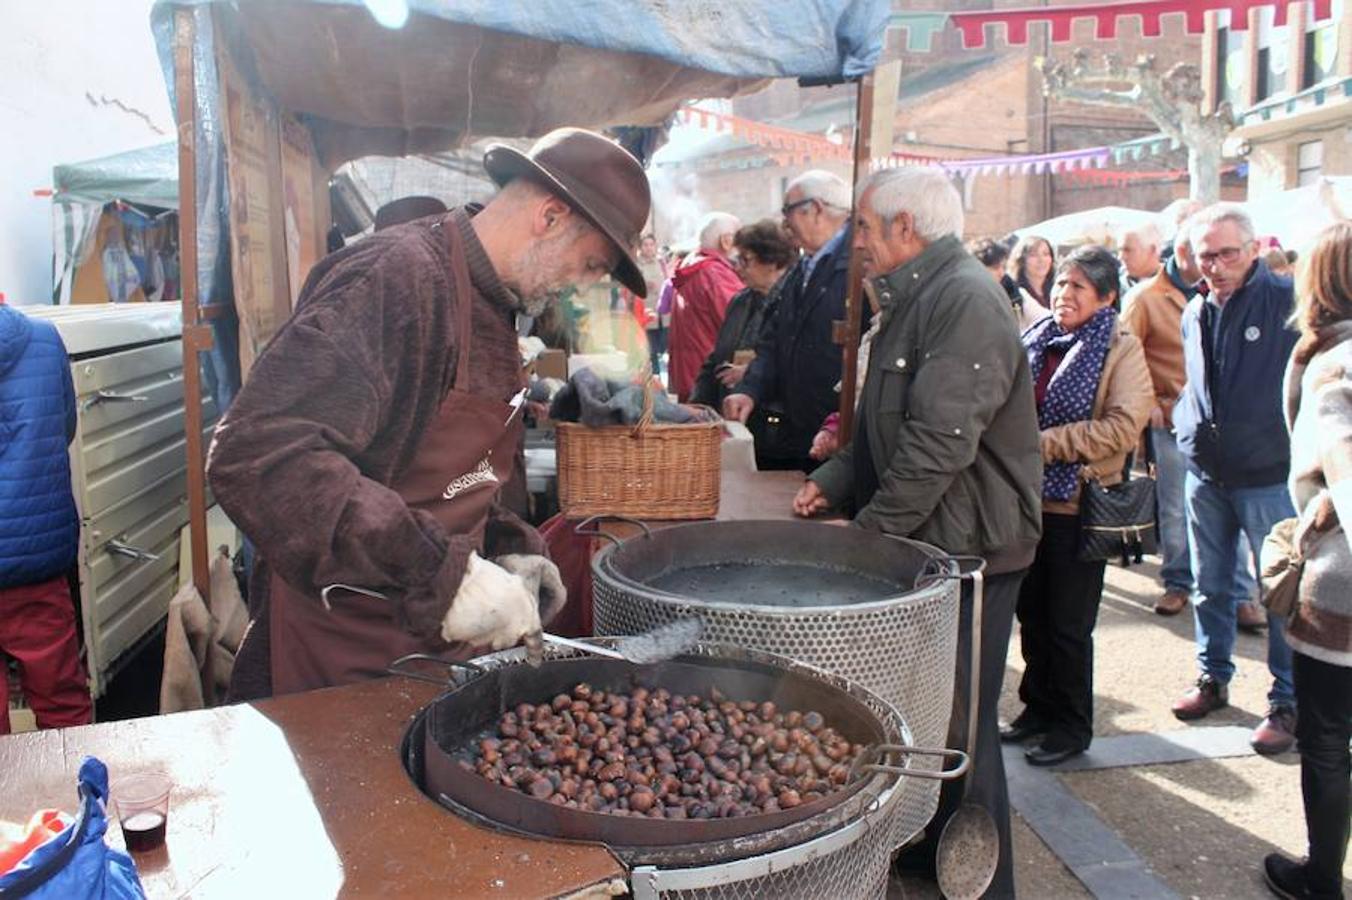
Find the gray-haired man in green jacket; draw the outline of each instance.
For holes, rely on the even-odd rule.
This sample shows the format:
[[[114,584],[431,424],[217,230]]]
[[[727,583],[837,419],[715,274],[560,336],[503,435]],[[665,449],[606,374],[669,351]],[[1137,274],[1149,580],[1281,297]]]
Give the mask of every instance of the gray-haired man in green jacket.
[[[881,303],[881,326],[871,348],[853,442],[812,474],[793,502],[796,514],[807,517],[832,509],[854,512],[852,525],[928,542],[950,553],[982,556],[987,562],[980,668],[981,689],[970,798],[990,810],[1001,833],[1001,862],[986,897],[1014,897],[1008,799],[998,733],[997,708],[1018,589],[1040,537],[1041,464],[1038,423],[1029,368],[1004,293],[962,245],[963,211],[959,195],[942,171],[904,167],[878,172],[860,185],[853,245]],[[964,742],[967,729],[969,594],[965,592],[950,741]],[[935,841],[960,800],[960,787],[947,786],[924,844],[905,855],[902,865],[932,871]]]

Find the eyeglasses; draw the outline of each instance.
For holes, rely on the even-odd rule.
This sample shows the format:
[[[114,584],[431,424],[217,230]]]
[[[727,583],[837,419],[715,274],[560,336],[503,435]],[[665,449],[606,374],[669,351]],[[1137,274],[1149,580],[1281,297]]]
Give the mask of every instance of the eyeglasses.
[[[1201,253],[1197,254],[1197,260],[1200,266],[1213,266],[1218,262],[1226,264],[1231,264],[1239,260],[1245,250],[1245,246],[1222,247],[1219,251]]]
[[[781,215],[786,218],[795,210],[808,204],[817,202],[816,198],[809,198],[786,204],[781,207]]]

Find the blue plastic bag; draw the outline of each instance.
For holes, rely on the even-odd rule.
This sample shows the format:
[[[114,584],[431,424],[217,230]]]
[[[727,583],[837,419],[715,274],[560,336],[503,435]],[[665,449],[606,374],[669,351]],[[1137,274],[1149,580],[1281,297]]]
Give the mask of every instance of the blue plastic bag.
[[[134,863],[128,854],[113,849],[106,844],[108,781],[106,765],[94,757],[85,757],[79,772],[80,811],[71,826],[34,849],[12,870],[0,876],[0,898],[32,897],[47,900],[86,898],[93,900],[133,900],[145,897]]]

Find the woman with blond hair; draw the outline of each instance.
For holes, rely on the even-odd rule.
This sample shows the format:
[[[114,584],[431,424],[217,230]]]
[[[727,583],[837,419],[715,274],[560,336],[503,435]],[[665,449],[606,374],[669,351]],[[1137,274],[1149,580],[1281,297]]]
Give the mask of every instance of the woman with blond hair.
[[[1308,844],[1308,859],[1301,863],[1275,852],[1264,859],[1265,876],[1274,893],[1283,897],[1341,897],[1341,875],[1349,837],[1352,718],[1352,544],[1341,520],[1352,519],[1352,223],[1341,222],[1323,231],[1299,271],[1294,322],[1301,332],[1284,378],[1286,417],[1291,436],[1291,465],[1288,484],[1298,516],[1293,542],[1303,560],[1296,603],[1285,634],[1293,652],[1294,687],[1299,714],[1296,726]]]

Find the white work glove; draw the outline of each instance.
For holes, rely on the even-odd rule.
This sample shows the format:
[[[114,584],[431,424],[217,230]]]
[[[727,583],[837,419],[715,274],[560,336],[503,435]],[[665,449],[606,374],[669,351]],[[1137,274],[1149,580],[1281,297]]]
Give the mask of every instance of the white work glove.
[[[563,607],[567,597],[566,589],[563,585],[558,567],[550,560],[538,554],[508,554],[493,558],[493,562],[508,572],[521,578],[529,591],[536,596],[541,621],[548,624]]]
[[[464,642],[474,645],[488,645],[494,650],[502,650],[516,645],[524,636],[541,631],[539,607],[535,593],[529,589],[523,579],[472,552],[469,557],[465,573],[441,626],[441,637],[448,642]]]

